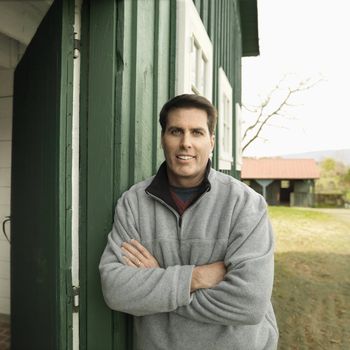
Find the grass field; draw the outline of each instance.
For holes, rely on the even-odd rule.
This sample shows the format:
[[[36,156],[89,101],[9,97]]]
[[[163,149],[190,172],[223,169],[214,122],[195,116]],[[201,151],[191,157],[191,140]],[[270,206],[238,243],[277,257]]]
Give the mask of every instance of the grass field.
[[[280,332],[279,350],[330,349],[345,350],[350,349],[350,217],[340,216],[335,212],[331,214],[314,210],[280,207],[271,207],[269,211],[276,238],[275,271],[275,282],[273,296],[273,301]]]

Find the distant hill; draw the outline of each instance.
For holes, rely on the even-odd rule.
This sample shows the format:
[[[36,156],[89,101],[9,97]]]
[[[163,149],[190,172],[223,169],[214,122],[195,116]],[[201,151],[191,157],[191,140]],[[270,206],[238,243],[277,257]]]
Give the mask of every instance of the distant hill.
[[[347,166],[350,166],[350,149],[341,149],[339,150],[326,150],[310,152],[301,153],[295,154],[281,155],[281,157],[286,158],[309,158],[314,159],[318,162],[321,161],[326,158],[331,158],[337,161],[341,162]]]

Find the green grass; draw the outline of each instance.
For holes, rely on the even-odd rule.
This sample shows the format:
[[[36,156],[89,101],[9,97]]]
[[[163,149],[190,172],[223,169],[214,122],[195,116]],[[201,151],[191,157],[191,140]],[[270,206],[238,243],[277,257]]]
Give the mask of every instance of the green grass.
[[[281,207],[271,207],[269,211],[276,238],[275,271],[275,282],[273,296],[273,302],[280,331],[279,350],[293,349],[350,349],[350,221],[345,221],[337,216],[311,210]]]

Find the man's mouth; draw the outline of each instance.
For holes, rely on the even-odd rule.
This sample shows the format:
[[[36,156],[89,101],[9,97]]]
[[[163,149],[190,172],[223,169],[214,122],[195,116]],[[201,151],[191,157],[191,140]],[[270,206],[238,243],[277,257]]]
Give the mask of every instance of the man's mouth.
[[[195,156],[187,155],[178,155],[175,157],[181,160],[190,160],[195,158]]]

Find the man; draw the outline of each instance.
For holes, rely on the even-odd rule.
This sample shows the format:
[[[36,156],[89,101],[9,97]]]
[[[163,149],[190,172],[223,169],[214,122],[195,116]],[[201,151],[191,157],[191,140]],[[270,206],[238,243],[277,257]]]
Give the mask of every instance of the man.
[[[103,294],[107,305],[112,309],[135,315],[134,321],[136,349],[145,350],[161,349],[174,350],[207,350],[219,349],[251,350],[276,349],[278,334],[275,317],[270,300],[273,282],[273,235],[267,215],[266,204],[262,197],[239,181],[211,168],[210,158],[214,145],[214,133],[216,122],[216,111],[210,102],[203,97],[185,94],[176,97],[167,102],[160,113],[161,139],[165,160],[154,177],[136,184],[123,194],[116,207],[114,224],[101,260],[100,267]]]

